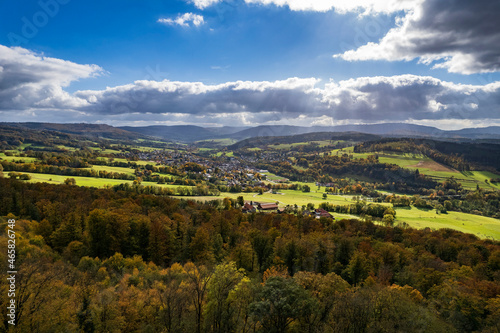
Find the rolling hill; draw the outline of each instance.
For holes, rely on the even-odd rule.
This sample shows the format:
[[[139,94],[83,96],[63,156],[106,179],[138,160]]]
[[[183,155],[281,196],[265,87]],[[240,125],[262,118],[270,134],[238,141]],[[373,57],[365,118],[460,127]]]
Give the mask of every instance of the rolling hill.
[[[142,134],[175,141],[192,142],[202,140],[228,138],[238,140],[242,140],[255,137],[271,137],[297,135],[309,133],[324,132],[356,132],[391,137],[437,138],[446,139],[462,140],[479,139],[500,139],[500,127],[475,128],[471,128],[454,131],[446,131],[438,129],[434,127],[410,124],[394,123],[385,123],[383,124],[355,125],[323,126],[315,126],[309,127],[301,126],[279,125],[264,125],[252,127],[211,127],[189,126],[188,125],[176,126],[120,127],[121,129]]]
[[[333,132],[337,133],[354,132],[389,137],[433,138],[447,140],[500,140],[500,126],[495,126],[480,128],[469,128],[452,131],[445,131],[432,127],[412,124],[392,123],[360,125],[316,126],[311,127],[283,125],[264,125],[252,127],[235,127],[231,126],[217,127],[205,127],[189,125],[166,126],[162,125],[138,127],[128,126],[118,127],[102,124],[88,124],[84,123],[74,124],[39,123],[28,122],[26,123],[0,123],[5,125],[36,130],[49,130],[64,133],[82,135],[88,137],[96,137],[114,139],[145,139],[153,137],[165,140],[190,143],[202,140],[225,139],[242,140],[257,137],[277,137],[324,132]]]

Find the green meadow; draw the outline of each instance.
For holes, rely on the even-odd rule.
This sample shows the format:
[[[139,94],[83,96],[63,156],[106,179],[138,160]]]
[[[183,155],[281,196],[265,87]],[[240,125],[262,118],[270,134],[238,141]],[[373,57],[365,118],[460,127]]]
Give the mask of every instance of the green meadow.
[[[465,189],[471,190],[476,189],[477,185],[485,189],[489,189],[500,190],[500,184],[491,184],[488,179],[495,178],[499,178],[500,176],[487,171],[470,171],[460,172],[438,163],[423,155],[417,154],[403,154],[378,152],[370,153],[353,153],[353,147],[342,148],[331,151],[333,155],[346,153],[356,158],[366,158],[370,155],[378,155],[380,163],[396,164],[398,166],[412,170],[418,169],[420,173],[433,178],[440,183],[448,178],[453,177],[462,184]]]
[[[122,152],[120,150],[112,149],[103,149],[96,147],[92,147],[92,149],[99,152],[103,154],[118,154]]]
[[[197,196],[189,197],[195,200],[207,201],[211,200],[227,198],[236,199],[241,196],[247,201],[266,202],[273,203],[278,202],[280,207],[284,207],[288,205],[294,206],[296,203],[298,207],[312,203],[317,208],[321,203],[326,202],[336,205],[349,205],[355,203],[354,196],[344,195],[329,195],[327,199],[323,199],[323,192],[307,192],[309,193],[293,190],[282,190],[274,194],[266,192],[261,195],[257,193],[222,193],[218,196]],[[391,205],[387,203],[382,204],[389,206]]]
[[[130,161],[124,158],[111,158],[101,157],[100,160],[104,160],[109,162],[113,161],[114,162],[125,162],[123,163],[131,162],[135,163],[138,165],[145,165],[150,164],[155,165],[157,164],[151,161],[137,160],[139,161]]]
[[[17,161],[23,161],[23,163],[31,163],[37,160],[36,158],[30,157],[25,157],[11,156],[7,156],[3,153],[0,153],[0,160],[5,160],[10,162]]]
[[[436,214],[435,210],[423,210],[412,207],[408,209],[402,208],[396,208],[396,223],[400,223],[406,222],[409,226],[420,229],[428,227],[434,229],[449,228],[476,235],[480,238],[485,238],[500,239],[500,220],[481,216],[456,212],[449,212],[446,214]],[[322,202],[326,202],[336,205],[348,205],[354,203],[354,196],[342,195],[329,195],[327,199],[323,199],[323,192],[319,191],[304,192],[295,190],[282,190],[275,194],[267,192],[261,195],[254,193],[222,193],[218,196],[205,196],[179,197],[195,200],[206,201],[220,199],[227,197],[234,199],[242,195],[245,201],[270,202],[278,202],[280,207],[297,204],[299,207],[312,203],[317,208]],[[102,188],[108,186],[112,186],[124,183],[132,184],[132,181],[113,179],[86,177],[71,177],[59,175],[27,173],[33,178],[28,182],[45,182],[55,184],[63,184],[65,179],[70,178],[75,178],[77,185]],[[179,185],[158,184],[151,182],[141,182],[145,186],[156,186],[175,189]],[[333,214],[338,218],[360,218],[355,216],[342,214]],[[182,187],[189,188],[189,186],[183,186]],[[383,203],[388,206],[391,204]]]
[[[420,229],[428,227],[432,229],[450,228],[464,232],[473,234],[480,238],[492,238],[500,241],[500,220],[487,217],[451,211],[446,214],[437,214],[435,210],[423,210],[412,206],[411,208],[395,208],[396,212],[396,223],[400,223],[405,222],[412,227]]]
[[[261,174],[266,176],[266,180],[273,182],[286,181],[287,181],[287,179],[283,177],[279,176],[269,172],[266,172]]]
[[[219,146],[229,146],[239,141],[234,139],[228,138],[221,138],[223,139],[218,139],[202,140],[195,142],[198,144],[215,144]]]
[[[221,157],[219,156],[233,157],[234,155],[235,154],[231,151],[221,151],[217,153],[212,156]]]
[[[61,145],[57,145],[59,146],[55,146],[57,147],[55,148],[62,149],[70,151],[75,151],[80,149],[78,148],[72,147]]]
[[[329,140],[324,140],[322,141],[316,141],[302,142],[287,144],[283,144],[269,145],[269,148],[274,149],[290,149],[294,147],[302,146],[310,144],[318,144],[319,147],[324,147],[329,146],[334,144]]]
[[[134,169],[130,168],[120,167],[104,166],[98,165],[94,165],[90,168],[83,168],[86,169],[90,169],[98,171],[105,171],[110,172],[123,173],[131,175],[134,175]]]
[[[21,172],[24,174],[27,174],[31,176],[31,180],[28,182],[45,182],[53,184],[63,184],[65,179],[70,178],[74,178],[77,186],[102,187],[109,186],[118,185],[122,183],[132,183],[132,181],[129,181],[117,179],[98,178],[90,177],[83,177],[75,176],[59,175]]]
[[[77,186],[85,186],[103,188],[101,187],[112,186],[117,185],[125,183],[133,184],[133,181],[117,179],[100,178],[60,175],[46,174],[34,173],[20,172],[23,174],[27,174],[31,176],[31,180],[28,181],[33,183],[40,182],[44,182],[54,184],[63,184],[65,179],[70,178],[74,178]],[[158,184],[154,182],[142,182],[141,184],[145,186],[158,186],[158,187],[175,189],[179,187],[187,188],[191,188],[192,186],[177,185],[163,184]]]

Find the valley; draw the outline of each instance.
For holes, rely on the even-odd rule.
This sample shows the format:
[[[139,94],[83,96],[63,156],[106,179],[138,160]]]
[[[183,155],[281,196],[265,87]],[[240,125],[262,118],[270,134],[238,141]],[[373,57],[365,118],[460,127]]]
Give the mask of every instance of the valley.
[[[489,168],[459,171],[450,166],[437,162],[419,151],[405,152],[387,150],[360,152],[359,146],[379,138],[370,136],[371,141],[357,141],[366,138],[359,134],[331,133],[331,140],[300,141],[329,135],[324,133],[282,137],[257,138],[248,140],[244,147],[230,139],[221,139],[189,144],[182,144],[149,139],[142,137],[130,142],[131,133],[121,137],[115,132],[110,139],[86,138],[75,147],[76,134],[57,136],[55,131],[50,136],[10,146],[0,154],[5,176],[17,178],[16,173],[30,183],[45,182],[51,184],[73,184],[101,188],[146,188],[149,193],[159,193],[202,202],[225,199],[276,203],[281,210],[295,213],[328,206],[349,206],[356,202],[392,206],[391,196],[412,196],[407,207],[395,207],[394,225],[436,229],[449,228],[472,233],[481,238],[500,239],[500,222],[493,206],[493,213],[486,213],[476,210],[459,208],[467,194],[476,191],[498,193],[500,182],[496,181],[500,176]],[[333,157],[342,164],[365,163],[372,169],[374,164],[398,169],[391,170],[392,176],[373,177],[373,172],[359,173],[337,169],[321,175],[314,171],[314,162],[327,165]],[[424,184],[405,193],[405,187],[390,185],[390,181],[404,181],[409,176],[402,171],[411,174],[417,172],[436,188],[426,188]],[[413,206],[415,200],[422,197],[430,203],[424,210]],[[458,184],[453,188],[439,190],[439,185],[451,179]],[[337,219],[347,217],[367,219],[363,216],[332,212]],[[446,200],[453,202],[451,210],[441,214],[440,209]],[[77,167],[70,167],[75,157],[81,162]],[[373,221],[384,224],[379,217]],[[73,125],[72,132],[80,132]],[[264,169],[270,167],[276,174]],[[22,131],[18,129],[17,135],[22,136]],[[48,163],[46,168],[40,166]],[[36,130],[32,134],[36,137]]]
[[[246,324],[262,325],[269,315],[256,310],[274,289],[281,295],[278,300],[297,310],[285,316],[292,324],[287,332],[328,331],[330,326],[349,333],[351,323],[360,322],[356,312],[347,315],[344,311],[364,311],[362,326],[406,327],[405,331],[462,332],[469,327],[494,328],[499,313],[496,309],[500,268],[500,173],[498,160],[500,144],[470,140],[441,141],[432,139],[398,138],[361,133],[310,133],[287,136],[246,138],[240,141],[228,137],[191,142],[171,141],[111,129],[68,126],[72,133],[60,132],[65,126],[30,125],[28,129],[4,124],[0,126],[0,243],[7,244],[7,228],[16,222],[20,288],[29,298],[18,305],[26,316],[19,324],[23,332],[32,326],[53,327],[44,318],[48,316],[67,329],[80,317],[79,327],[119,327],[116,331],[160,331],[169,326],[180,332],[208,329],[211,317],[221,312],[213,307],[219,296],[219,283],[225,283],[227,296],[221,296],[225,305],[240,308],[226,316],[236,332],[245,331]],[[450,292],[460,305],[448,302]],[[381,315],[381,309],[390,309],[391,315]],[[204,288],[199,299],[192,296]],[[175,319],[164,319],[175,311]],[[435,311],[435,305],[447,312]],[[414,330],[417,318],[421,324]]]

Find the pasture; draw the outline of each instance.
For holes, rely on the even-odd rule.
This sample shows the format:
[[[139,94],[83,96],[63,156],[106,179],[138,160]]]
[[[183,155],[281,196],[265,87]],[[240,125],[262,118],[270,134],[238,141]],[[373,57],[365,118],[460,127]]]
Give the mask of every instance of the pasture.
[[[395,224],[405,222],[410,226],[414,228],[420,229],[428,227],[435,230],[443,228],[448,228],[464,232],[473,234],[480,238],[491,238],[496,240],[500,240],[500,220],[482,216],[451,211],[446,214],[437,214],[435,210],[423,210],[412,206],[411,208],[403,208],[399,207],[395,208],[396,214]]]
[[[9,156],[7,156],[3,153],[0,153],[0,160],[3,160],[11,162],[15,162],[22,161],[22,163],[31,163],[37,160],[36,158],[30,157]]]
[[[89,177],[73,176],[62,175],[46,174],[35,173],[21,172],[19,173],[31,175],[31,179],[29,182],[37,183],[38,182],[44,182],[52,184],[64,184],[64,180],[68,178],[74,178],[77,186],[84,186],[101,188],[111,186],[127,183],[131,185],[134,183],[130,180],[112,179],[104,178]],[[152,182],[147,182],[145,181],[140,184],[146,186],[155,186],[165,188],[175,189],[179,187],[188,188],[192,188],[192,186],[181,185],[159,184]]]
[[[412,170],[418,169],[420,173],[428,176],[440,183],[450,177],[454,177],[458,182],[462,183],[464,189],[473,190],[478,186],[485,189],[489,189],[500,190],[500,184],[491,184],[488,179],[500,177],[499,175],[486,171],[468,171],[460,172],[451,168],[436,162],[426,156],[417,154],[402,154],[382,152],[364,153],[353,153],[353,147],[348,147],[343,149],[337,149],[332,151],[333,155],[346,153],[353,156],[353,158],[366,158],[370,155],[378,155],[380,163],[396,164],[398,166]]]

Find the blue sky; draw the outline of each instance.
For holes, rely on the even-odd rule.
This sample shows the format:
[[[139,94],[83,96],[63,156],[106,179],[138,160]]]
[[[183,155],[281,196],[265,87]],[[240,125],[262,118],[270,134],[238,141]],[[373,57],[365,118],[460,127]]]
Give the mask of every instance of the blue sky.
[[[435,0],[376,1],[372,0],[335,1],[331,0],[111,0],[107,1],[42,0],[38,1],[3,1],[0,6],[0,121],[106,122],[115,125],[136,125],[193,123],[202,125],[315,124],[367,123],[393,121],[433,124],[444,129],[500,124],[499,105],[500,31],[495,23],[483,24],[500,14],[499,6],[490,1],[477,1],[476,8],[465,1],[451,1],[445,9]],[[470,17],[458,16],[465,9],[471,11]]]

